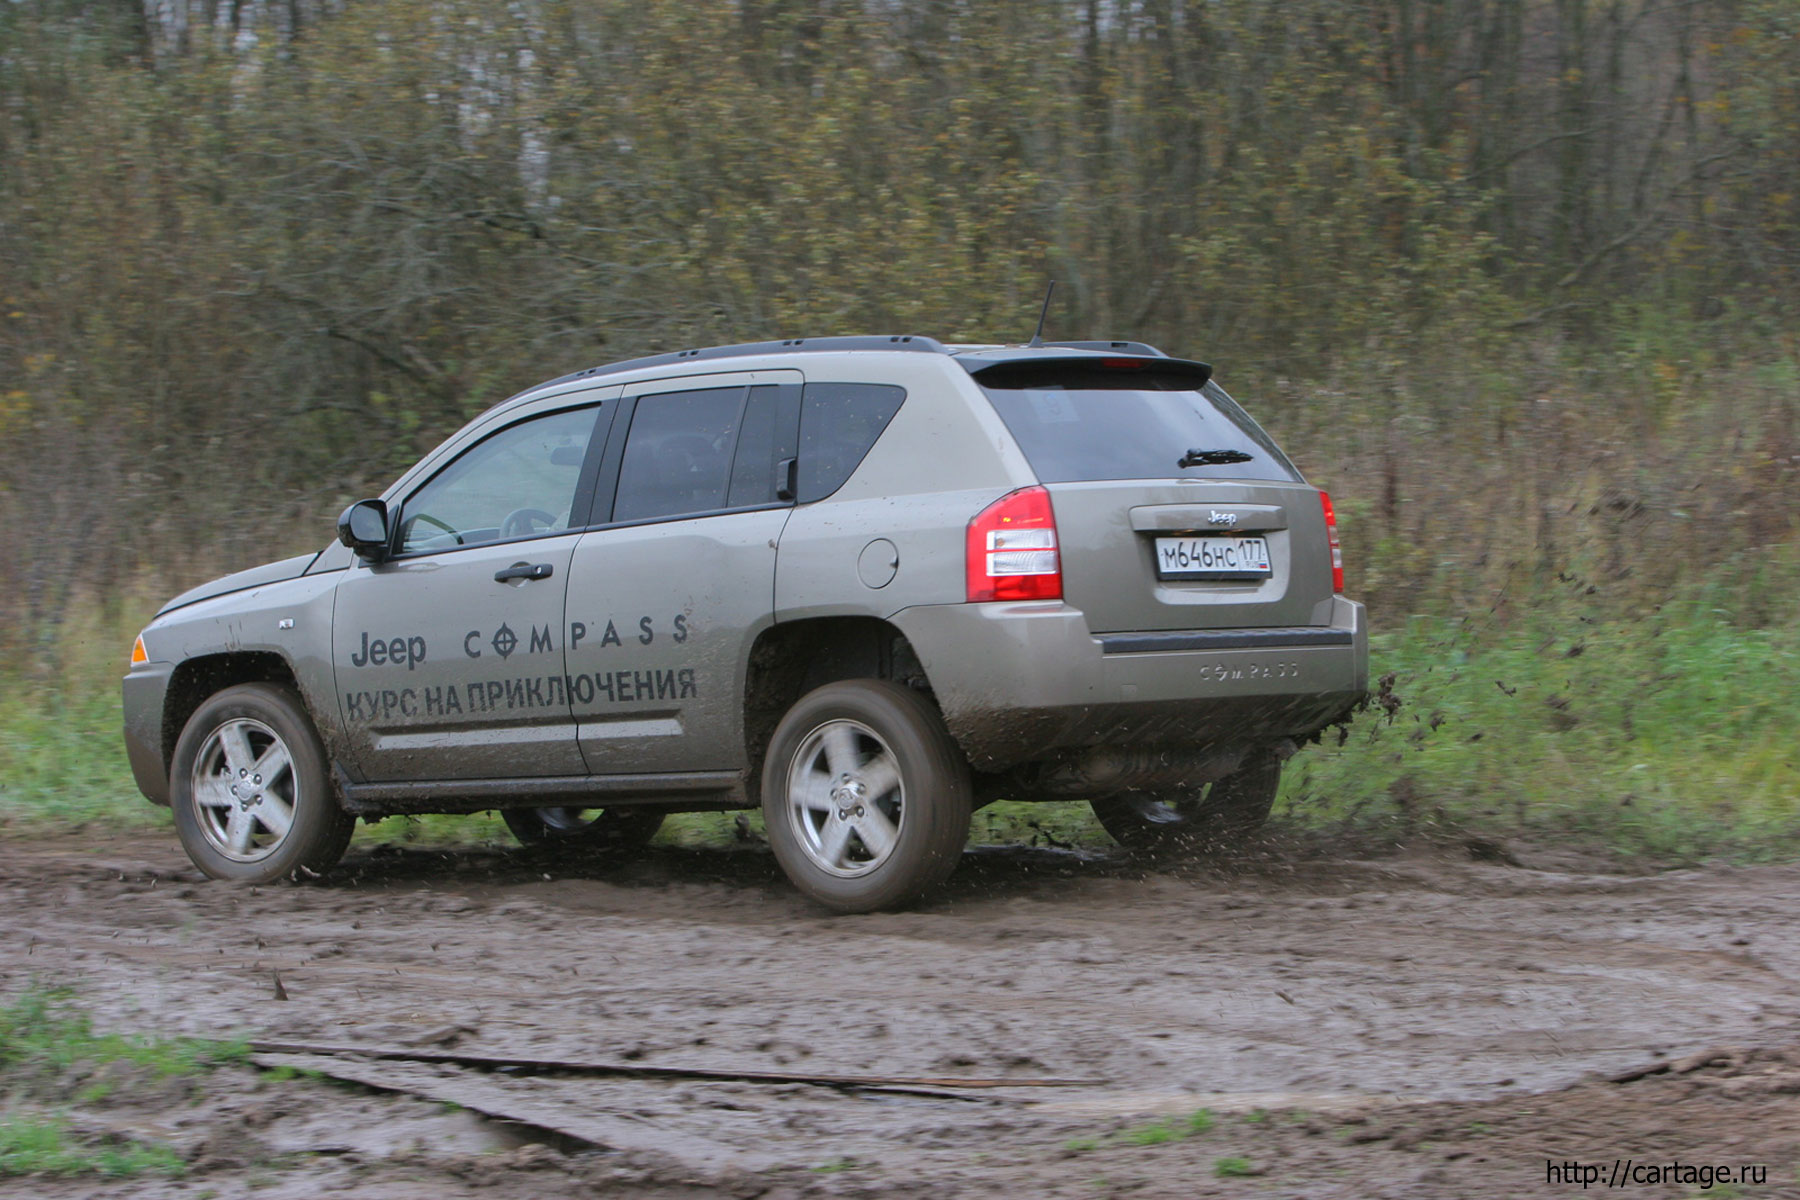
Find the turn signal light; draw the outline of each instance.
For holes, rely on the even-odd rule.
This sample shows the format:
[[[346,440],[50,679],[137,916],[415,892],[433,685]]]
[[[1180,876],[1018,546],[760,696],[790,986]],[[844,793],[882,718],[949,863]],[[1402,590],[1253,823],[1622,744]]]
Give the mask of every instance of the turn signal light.
[[[148,656],[141,633],[135,640],[131,653],[130,662],[134,666],[148,662]]]
[[[1014,491],[992,503],[968,523],[966,537],[967,601],[973,602],[1060,599],[1063,593],[1055,521],[1050,496],[1041,485]]]
[[[1344,576],[1343,557],[1337,530],[1333,505],[1328,493],[1321,490],[1320,495],[1326,529],[1328,536],[1333,587],[1334,593],[1342,593],[1344,589]]]

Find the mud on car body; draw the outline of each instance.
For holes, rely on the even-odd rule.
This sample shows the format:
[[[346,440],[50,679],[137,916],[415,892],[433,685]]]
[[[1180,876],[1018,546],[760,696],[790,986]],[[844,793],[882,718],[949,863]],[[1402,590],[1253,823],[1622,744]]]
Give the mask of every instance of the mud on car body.
[[[1210,377],[1210,368],[1133,342],[951,347],[923,337],[862,337],[729,346],[633,360],[550,380],[481,414],[374,498],[349,507],[327,549],[225,577],[175,598],[140,635],[124,685],[126,747],[141,791],[173,810],[186,851],[211,876],[254,881],[328,868],[343,852],[356,817],[498,809],[521,840],[642,844],[671,812],[762,807],[775,856],[801,891],[843,912],[898,905],[932,891],[958,861],[973,808],[993,799],[1088,799],[1108,832],[1131,846],[1242,833],[1267,815],[1285,756],[1362,699],[1368,648],[1361,605],[1344,598],[1331,504]]]

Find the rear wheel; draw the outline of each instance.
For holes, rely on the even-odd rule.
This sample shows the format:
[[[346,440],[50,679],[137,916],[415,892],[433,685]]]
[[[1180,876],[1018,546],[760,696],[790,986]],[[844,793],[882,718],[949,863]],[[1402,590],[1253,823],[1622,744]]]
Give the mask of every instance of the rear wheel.
[[[1227,845],[1251,836],[1265,824],[1279,787],[1282,761],[1271,754],[1249,761],[1231,774],[1187,795],[1134,792],[1092,802],[1093,811],[1103,828],[1120,844],[1132,849],[1154,851],[1197,849],[1212,845]]]
[[[525,845],[578,843],[597,846],[628,848],[646,845],[663,825],[665,814],[657,809],[631,806],[608,808],[543,807],[501,810],[501,815],[509,830]]]
[[[254,883],[271,882],[299,871],[322,872],[340,860],[354,830],[354,818],[339,807],[331,790],[323,748],[300,696],[289,687],[268,683],[249,683],[225,689],[201,703],[178,738],[171,767],[171,804],[180,840],[195,865],[214,878]]]
[[[763,810],[770,843],[782,868],[800,891],[838,912],[862,912],[898,906],[917,899],[939,886],[954,869],[967,838],[972,806],[968,767],[935,708],[917,692],[881,680],[849,680],[826,685],[806,695],[782,718],[770,742],[763,775]]]

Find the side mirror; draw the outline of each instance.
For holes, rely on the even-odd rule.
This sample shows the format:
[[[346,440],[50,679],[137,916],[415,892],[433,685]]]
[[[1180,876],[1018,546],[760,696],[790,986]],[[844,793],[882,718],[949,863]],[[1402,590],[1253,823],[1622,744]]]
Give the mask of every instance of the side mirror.
[[[385,502],[379,499],[365,499],[352,504],[340,515],[337,525],[338,540],[362,558],[373,561],[381,561],[386,555],[389,544],[388,512]]]

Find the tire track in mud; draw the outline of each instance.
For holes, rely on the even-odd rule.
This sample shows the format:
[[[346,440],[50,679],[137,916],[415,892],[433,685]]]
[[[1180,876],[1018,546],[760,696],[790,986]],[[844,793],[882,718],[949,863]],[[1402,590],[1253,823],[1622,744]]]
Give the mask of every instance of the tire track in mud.
[[[1663,1054],[1726,1042],[1755,1044],[1800,1022],[1800,937],[1789,917],[1800,900],[1800,866],[1626,876],[1505,866],[1436,853],[1386,862],[1339,860],[1148,871],[1122,860],[1019,852],[972,855],[949,898],[922,911],[833,919],[772,883],[767,856],[753,851],[654,853],[638,864],[490,853],[357,855],[323,883],[246,889],[196,880],[165,836],[136,845],[16,841],[0,848],[0,899],[9,913],[0,962],[10,990],[32,977],[71,984],[103,1028],[405,1046],[439,1035],[482,1053],[621,1059],[647,1065],[856,1074],[1084,1075],[1110,1083],[1075,1095],[994,1098],[981,1119],[985,1128],[1049,1131],[1110,1115],[1289,1104],[1312,1109],[1547,1090]],[[750,1169],[954,1146],[970,1115],[952,1100],[851,1097],[813,1087],[642,1080],[512,1079],[436,1067],[409,1071],[452,1093],[530,1096],[535,1113],[610,1114],[605,1137],[702,1166]],[[273,999],[276,970],[290,999]]]

